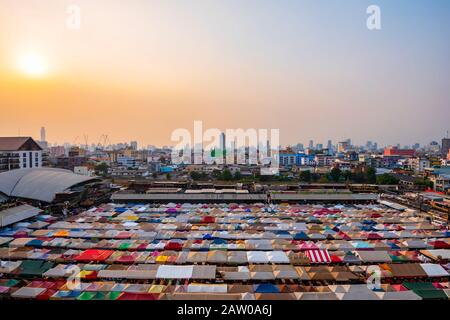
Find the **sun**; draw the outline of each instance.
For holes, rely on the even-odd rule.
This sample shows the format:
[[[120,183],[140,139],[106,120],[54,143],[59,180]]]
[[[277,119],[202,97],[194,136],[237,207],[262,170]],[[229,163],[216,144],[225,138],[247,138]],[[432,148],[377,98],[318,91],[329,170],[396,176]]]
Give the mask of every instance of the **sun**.
[[[19,57],[18,64],[20,71],[25,75],[31,77],[44,77],[48,72],[48,67],[46,62],[40,55],[33,53],[29,53],[23,55]]]

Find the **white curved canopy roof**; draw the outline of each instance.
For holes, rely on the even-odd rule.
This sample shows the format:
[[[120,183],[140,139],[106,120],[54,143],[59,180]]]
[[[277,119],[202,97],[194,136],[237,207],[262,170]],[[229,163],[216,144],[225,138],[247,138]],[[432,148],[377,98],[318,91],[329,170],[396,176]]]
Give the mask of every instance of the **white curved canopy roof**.
[[[54,200],[56,193],[64,192],[66,190],[77,184],[97,179],[95,178],[75,174],[68,170],[51,168],[31,168],[29,169],[20,169],[8,171],[0,174],[0,191],[6,195],[12,197],[16,197],[37,200],[47,202],[51,202]]]

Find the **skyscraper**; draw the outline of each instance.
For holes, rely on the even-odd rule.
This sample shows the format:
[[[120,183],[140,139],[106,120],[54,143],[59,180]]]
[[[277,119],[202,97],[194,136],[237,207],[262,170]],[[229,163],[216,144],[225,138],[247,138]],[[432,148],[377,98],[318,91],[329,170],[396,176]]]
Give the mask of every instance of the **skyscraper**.
[[[219,154],[216,156],[219,157],[222,159],[218,162],[221,164],[225,164],[226,160],[226,140],[226,136],[224,132],[222,132],[220,136],[220,141]]]
[[[46,140],[46,132],[45,127],[41,127],[40,134],[40,140],[41,142],[45,142]]]
[[[347,140],[345,141],[338,142],[337,148],[337,152],[339,153],[343,153],[344,152],[348,149],[349,149],[350,145],[349,141]]]
[[[333,151],[333,149],[332,140],[328,140],[327,144],[327,148],[330,155]]]
[[[446,137],[448,138],[443,138],[441,144],[441,152],[442,156],[448,155],[447,154],[450,148],[450,138]]]

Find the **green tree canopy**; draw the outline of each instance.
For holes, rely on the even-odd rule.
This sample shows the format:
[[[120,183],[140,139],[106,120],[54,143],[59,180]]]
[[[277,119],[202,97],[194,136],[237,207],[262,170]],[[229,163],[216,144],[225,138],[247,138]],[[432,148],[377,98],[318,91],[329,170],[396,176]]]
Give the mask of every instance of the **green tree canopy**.
[[[106,175],[108,171],[109,166],[104,162],[101,163],[95,166],[95,170],[96,174],[101,175]]]
[[[199,172],[195,171],[191,171],[190,173],[190,177],[195,181],[199,180],[199,178],[200,180],[202,176]]]
[[[233,179],[233,176],[229,169],[225,169],[224,171],[223,169],[222,175],[222,179],[226,181],[229,181]]]
[[[372,167],[368,167],[366,171],[366,178],[368,183],[376,183],[376,169]]]
[[[378,175],[376,178],[376,183],[380,185],[395,185],[399,183],[399,179],[398,179],[392,175],[391,175],[387,173],[383,173],[385,174]]]
[[[340,178],[342,173],[340,169],[336,167],[334,167],[330,172],[330,176],[332,181],[337,182],[339,182]]]
[[[310,183],[312,179],[312,176],[310,171],[308,170],[303,170],[305,171],[300,171],[299,178],[300,181]]]

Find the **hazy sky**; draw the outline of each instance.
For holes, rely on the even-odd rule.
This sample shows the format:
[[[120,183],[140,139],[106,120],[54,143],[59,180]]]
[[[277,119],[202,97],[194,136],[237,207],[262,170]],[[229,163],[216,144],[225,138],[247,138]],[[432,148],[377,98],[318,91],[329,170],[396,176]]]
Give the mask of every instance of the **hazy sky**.
[[[231,128],[279,128],[282,144],[313,141],[323,143],[328,139],[338,140],[350,137],[358,144],[370,140],[385,144],[427,143],[441,138],[450,127],[450,0],[370,0],[244,0],[0,0],[0,136],[30,135],[38,138],[40,126],[46,126],[48,141],[55,142],[84,142],[83,135],[89,135],[89,143],[97,143],[102,134],[107,134],[112,142],[137,140],[142,144],[170,144],[170,133],[177,128],[192,128],[194,120],[204,120],[204,127]],[[29,77],[16,66],[23,55],[40,55],[49,72],[42,77]],[[366,26],[366,9],[371,3],[381,7],[382,31],[369,31]],[[68,4],[77,4],[81,9],[81,30],[72,30],[66,27]]]

